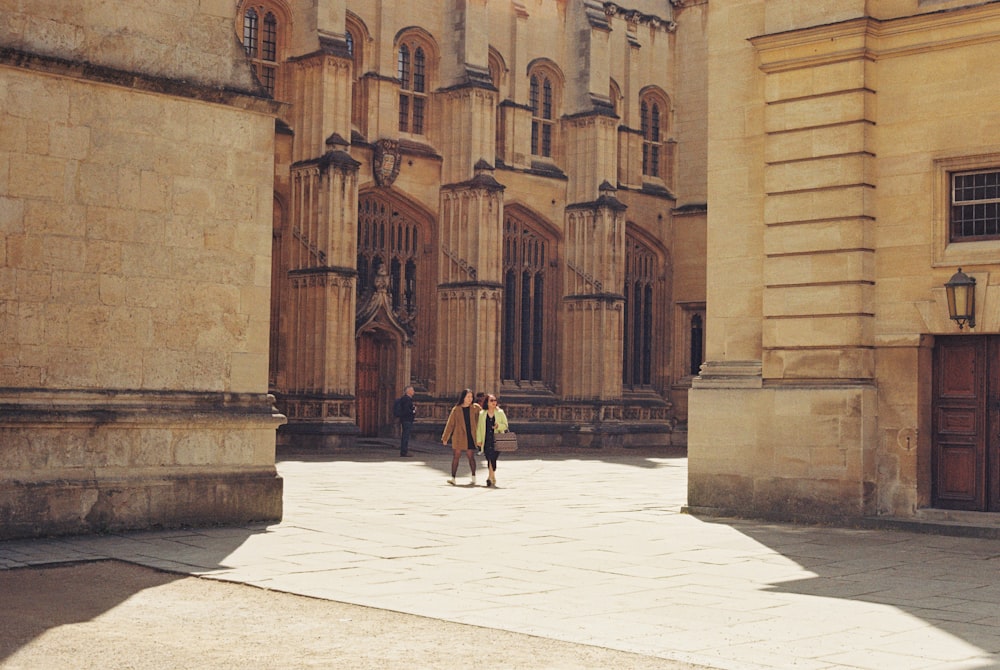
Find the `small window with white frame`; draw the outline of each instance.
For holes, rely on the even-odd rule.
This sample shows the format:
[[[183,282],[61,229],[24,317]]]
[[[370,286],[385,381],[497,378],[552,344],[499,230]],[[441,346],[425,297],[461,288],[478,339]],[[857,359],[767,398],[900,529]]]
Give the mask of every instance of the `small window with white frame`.
[[[990,169],[965,172],[952,172],[950,177],[949,242],[956,242],[1000,239],[1000,169]]]

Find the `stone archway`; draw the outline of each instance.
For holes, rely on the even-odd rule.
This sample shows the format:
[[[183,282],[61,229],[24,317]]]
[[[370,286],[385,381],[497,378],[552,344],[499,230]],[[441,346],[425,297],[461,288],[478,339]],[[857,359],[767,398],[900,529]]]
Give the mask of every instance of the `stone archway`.
[[[391,434],[394,429],[394,418],[390,412],[393,399],[402,393],[410,377],[412,339],[406,327],[401,324],[394,313],[389,292],[389,277],[383,265],[375,278],[375,289],[358,307],[356,319],[357,372],[356,379],[356,422],[362,435],[371,437],[383,434]]]

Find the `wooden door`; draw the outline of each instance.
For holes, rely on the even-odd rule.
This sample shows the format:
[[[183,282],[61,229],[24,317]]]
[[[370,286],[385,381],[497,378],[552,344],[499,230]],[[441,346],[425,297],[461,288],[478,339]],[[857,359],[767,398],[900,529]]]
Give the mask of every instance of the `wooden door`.
[[[934,358],[932,476],[933,506],[940,508],[976,511],[1000,511],[1000,357],[1000,336],[967,336],[963,337],[937,337]]]
[[[379,347],[376,338],[370,335],[363,335],[358,339],[357,358],[357,384],[356,401],[357,407],[356,422],[362,435],[368,437],[378,436],[379,418],[378,398],[379,394]]]

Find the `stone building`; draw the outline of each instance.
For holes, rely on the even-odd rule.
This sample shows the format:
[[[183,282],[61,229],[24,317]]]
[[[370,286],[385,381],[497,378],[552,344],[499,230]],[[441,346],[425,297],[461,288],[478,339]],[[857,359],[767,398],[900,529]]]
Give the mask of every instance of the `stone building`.
[[[592,0],[324,1],[242,0],[234,25],[261,82],[287,107],[276,136],[270,387],[289,422],[278,431],[279,445],[322,448],[352,445],[359,437],[392,434],[391,401],[413,383],[420,412],[415,433],[436,439],[453,400],[463,388],[497,392],[523,441],[553,445],[669,444],[679,440],[674,427],[686,420],[686,393],[703,351],[705,210],[705,2],[642,0],[621,4]]]
[[[434,437],[461,388],[497,391],[524,441],[560,445],[665,444],[683,442],[687,391],[702,359],[705,303],[706,139],[705,0],[639,0],[626,4],[581,0],[395,0],[183,0],[159,4],[81,0],[71,3],[6,3],[0,14],[0,537],[279,518],[282,483],[274,468],[275,430],[282,445],[346,447],[362,436],[391,434],[390,402],[408,382],[418,387],[419,431]]]
[[[1000,2],[946,0],[839,0],[817,3],[794,0],[711,0],[707,24],[709,51],[707,360],[690,394],[689,495],[690,507],[773,517],[936,517],[962,510],[970,514],[1000,511],[1000,351],[1000,297],[996,288],[1000,272],[1000,93],[993,84],[1000,76]],[[965,275],[974,280],[974,321],[952,320],[944,285]]]
[[[0,5],[0,538],[146,527],[279,519],[283,485],[274,468],[275,429],[284,419],[274,411],[267,390],[274,126],[280,106],[260,91],[233,30],[230,1],[141,3],[77,0],[73,2],[7,2]]]

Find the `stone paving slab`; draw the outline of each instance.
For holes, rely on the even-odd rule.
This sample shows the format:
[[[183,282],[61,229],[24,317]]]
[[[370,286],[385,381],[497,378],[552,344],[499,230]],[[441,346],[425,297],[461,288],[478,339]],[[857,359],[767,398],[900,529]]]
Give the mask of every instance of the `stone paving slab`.
[[[686,459],[679,454],[635,451],[546,454],[524,451],[501,457],[497,490],[484,487],[485,467],[477,486],[446,484],[451,453],[435,444],[417,443],[414,458],[398,458],[389,447],[352,454],[284,456],[277,466],[285,481],[285,517],[278,525],[0,542],[0,568],[108,558],[262,588],[725,669],[846,668],[949,670],[1000,668],[1000,540],[701,518],[680,513],[686,499]],[[464,460],[459,469],[459,484],[469,481]]]

